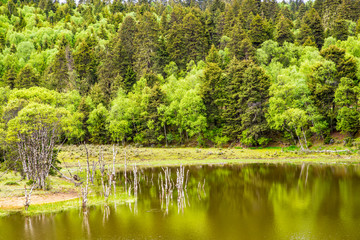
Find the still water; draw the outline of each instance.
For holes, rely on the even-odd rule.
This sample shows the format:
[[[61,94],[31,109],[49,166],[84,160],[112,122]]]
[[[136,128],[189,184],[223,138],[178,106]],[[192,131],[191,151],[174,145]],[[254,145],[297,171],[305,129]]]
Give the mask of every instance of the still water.
[[[269,239],[273,240],[286,239],[360,239],[360,165],[301,165],[250,164],[246,165],[231,165],[197,166],[185,167],[185,172],[189,171],[188,183],[183,196],[179,198],[175,187],[172,192],[162,195],[160,173],[164,173],[162,168],[151,168],[139,171],[140,179],[137,202],[92,208],[85,215],[80,209],[54,214],[48,214],[32,217],[14,215],[0,219],[0,239],[72,239],[199,239]],[[176,168],[172,168],[171,172],[176,185]]]

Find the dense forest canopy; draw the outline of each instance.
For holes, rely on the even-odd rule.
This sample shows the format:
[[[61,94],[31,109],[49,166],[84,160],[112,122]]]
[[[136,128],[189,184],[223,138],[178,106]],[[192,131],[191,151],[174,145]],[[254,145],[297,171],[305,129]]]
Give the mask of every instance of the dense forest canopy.
[[[220,0],[154,1],[106,1],[96,0],[75,2],[71,0],[61,3],[51,0],[1,0],[0,5],[0,139],[3,149],[16,145],[44,126],[61,135],[57,141],[73,143],[83,142],[104,143],[130,142],[145,145],[162,145],[196,143],[200,145],[238,143],[247,146],[265,145],[274,140],[309,147],[314,138],[330,142],[332,132],[339,131],[353,138],[360,128],[359,96],[360,22],[360,0],[328,0],[277,2],[273,0],[240,0],[224,1]]]

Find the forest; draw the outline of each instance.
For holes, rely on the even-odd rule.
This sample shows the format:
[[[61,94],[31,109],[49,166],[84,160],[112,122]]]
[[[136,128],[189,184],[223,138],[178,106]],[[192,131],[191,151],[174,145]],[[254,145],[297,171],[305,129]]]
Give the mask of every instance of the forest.
[[[0,8],[0,148],[9,154],[15,145],[18,150],[15,154],[21,155],[21,149],[40,148],[43,142],[52,146],[61,143],[76,144],[86,142],[97,144],[128,143],[146,146],[190,145],[195,146],[221,146],[225,144],[240,144],[244,146],[264,146],[275,141],[290,145],[297,144],[306,150],[315,139],[327,144],[332,142],[331,134],[339,131],[350,139],[355,138],[360,128],[359,90],[360,66],[360,0],[328,0],[277,2],[273,0],[242,0],[130,1],[106,1],[96,0],[75,2],[71,0],[61,3],[51,0],[1,0]],[[52,151],[43,151],[44,159],[53,155]],[[39,146],[32,146],[35,138]]]

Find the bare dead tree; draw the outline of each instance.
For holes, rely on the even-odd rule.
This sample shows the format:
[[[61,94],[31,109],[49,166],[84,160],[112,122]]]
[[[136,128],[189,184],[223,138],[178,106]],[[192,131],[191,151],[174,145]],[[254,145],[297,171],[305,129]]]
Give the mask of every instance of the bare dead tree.
[[[109,179],[109,181],[111,180],[113,186],[114,194],[115,198],[116,196],[116,178],[115,167],[115,163],[117,152],[116,147],[115,149],[115,145],[113,145],[113,168],[111,176],[111,179]]]
[[[52,126],[50,126],[47,124],[39,124],[38,129],[29,133],[25,133],[22,131],[18,131],[17,136],[19,140],[17,143],[17,150],[19,158],[21,161],[24,173],[27,179],[32,180],[38,184],[38,187],[44,190],[46,189],[46,178],[48,177],[50,169],[54,160],[53,157],[53,150],[55,145],[59,138],[60,127],[58,122],[54,122]]]
[[[90,168],[89,153],[86,145],[84,141],[84,145],[86,153],[87,167],[88,175],[92,174],[89,172],[91,171]],[[93,179],[90,179],[92,184],[93,184]]]
[[[88,151],[84,142],[85,150],[86,148],[87,160],[88,165],[87,163],[86,175],[86,179],[85,186],[81,186],[81,191],[82,205],[83,209],[86,208],[87,203],[88,199],[88,193],[89,179],[90,171],[89,173],[90,168],[89,161],[89,156]]]
[[[33,184],[32,185],[30,189],[30,191],[27,191],[26,183],[24,186],[25,192],[25,199],[24,206],[26,211],[27,211],[30,205],[31,201],[31,195],[33,190],[36,185],[35,183]]]
[[[111,186],[112,181],[111,181],[109,173],[108,176],[108,183],[105,182],[104,179],[105,174],[106,170],[106,165],[103,159],[103,156],[102,149],[100,149],[99,156],[99,165],[101,177],[101,181],[103,192],[103,196],[104,194],[105,201],[107,201],[110,194]]]
[[[124,168],[125,166],[124,174],[124,178],[125,190],[127,193],[127,161],[126,148],[124,148],[125,163]]]
[[[134,183],[134,193],[135,197],[137,197],[138,189],[138,171],[136,165],[136,164],[135,162],[133,169],[134,181],[133,185]]]

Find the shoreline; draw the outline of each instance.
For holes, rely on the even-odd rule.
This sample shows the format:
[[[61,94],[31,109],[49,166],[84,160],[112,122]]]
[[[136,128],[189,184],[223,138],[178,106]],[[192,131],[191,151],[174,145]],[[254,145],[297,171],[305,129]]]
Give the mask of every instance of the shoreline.
[[[181,148],[168,149],[144,148],[125,149],[127,157],[127,170],[130,171],[135,164],[138,168],[159,167],[169,167],[199,165],[249,164],[307,164],[348,165],[360,163],[360,157],[356,151],[341,153],[299,153],[278,151],[280,149],[263,149],[259,150],[243,149],[221,149],[217,148],[209,149]],[[61,211],[69,207],[73,208],[80,207],[80,198],[79,189],[75,188],[72,182],[58,176],[54,176],[50,177],[52,189],[49,191],[35,190],[31,197],[31,203],[28,213],[24,209],[24,190],[20,188],[26,184],[26,180],[18,181],[19,176],[12,172],[6,174],[0,181],[0,217],[8,215],[14,212],[19,212],[25,215],[39,214],[41,213]],[[77,167],[80,169],[86,165],[86,159],[82,158],[73,159],[66,156],[73,155],[73,150],[63,150],[60,158],[62,171],[65,175],[68,171],[76,172]],[[120,150],[115,162],[115,168],[119,171],[124,170],[124,157]],[[108,166],[112,166],[112,152],[108,150],[105,159]],[[100,146],[93,146],[90,162],[98,160],[94,148]],[[118,200],[122,202],[134,199],[123,194]],[[95,196],[95,204],[105,204],[102,200]],[[52,206],[50,211],[48,204]],[[97,186],[93,186],[95,190]],[[109,148],[113,146],[106,146]]]

